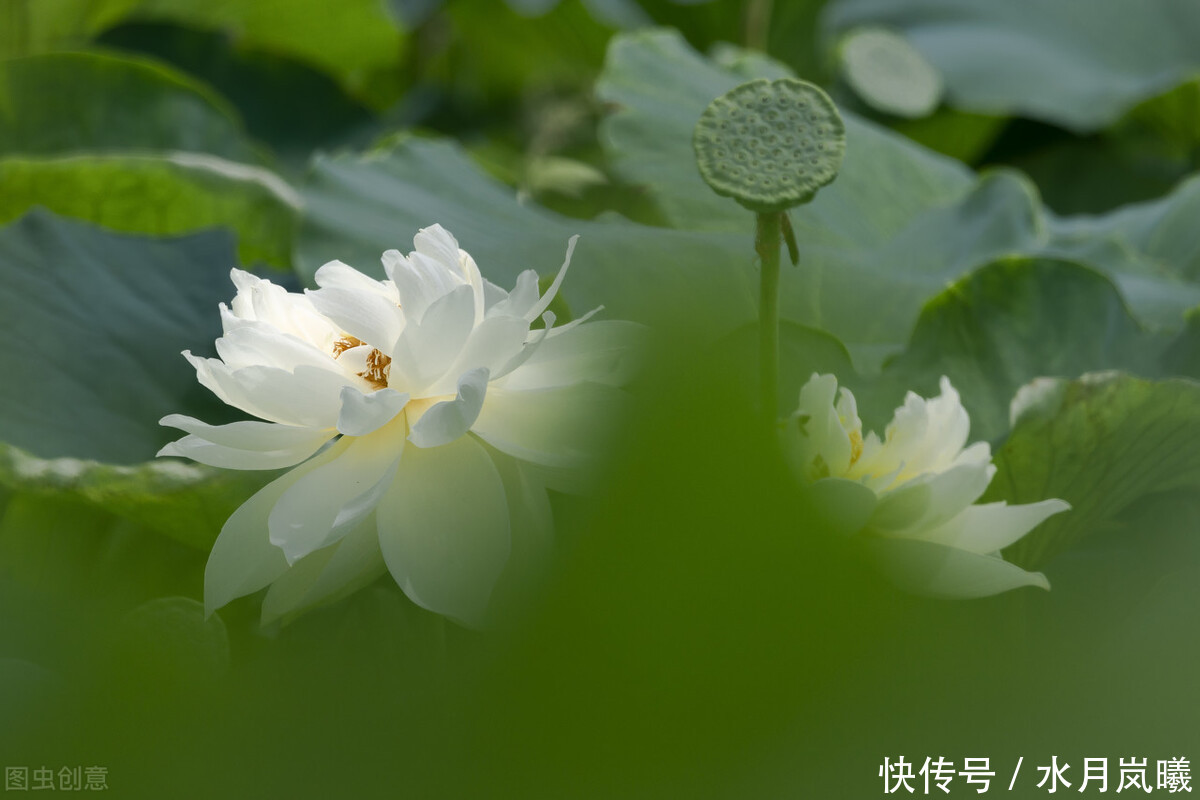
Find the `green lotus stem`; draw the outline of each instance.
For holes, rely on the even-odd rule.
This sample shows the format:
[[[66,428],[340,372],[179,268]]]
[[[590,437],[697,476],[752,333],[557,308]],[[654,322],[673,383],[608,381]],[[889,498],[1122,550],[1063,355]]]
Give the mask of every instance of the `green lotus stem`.
[[[744,41],[747,48],[754,49],[764,52],[768,50],[768,37],[772,12],[773,0],[747,0],[744,7]]]
[[[758,212],[757,217],[755,248],[761,262],[761,273],[759,323],[760,335],[760,387],[762,395],[762,409],[768,423],[773,425],[777,414],[777,396],[779,357],[779,301],[778,292],[782,220],[783,212]]]

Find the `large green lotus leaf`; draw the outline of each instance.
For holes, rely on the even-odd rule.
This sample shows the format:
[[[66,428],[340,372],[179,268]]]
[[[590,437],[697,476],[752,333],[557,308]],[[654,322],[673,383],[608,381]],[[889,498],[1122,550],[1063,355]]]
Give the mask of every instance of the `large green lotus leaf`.
[[[454,32],[450,45],[448,80],[460,89],[467,87],[490,98],[508,97],[531,90],[574,85],[583,88],[589,83],[604,55],[606,43],[616,28],[628,25],[632,20],[596,14],[590,3],[573,0],[557,3],[537,15],[523,14],[517,3],[500,3],[493,0],[458,0],[445,6],[445,15]],[[632,10],[647,20],[635,6]]]
[[[1031,151],[1016,153],[1008,160],[1010,164],[1027,172],[1038,185],[1048,206],[1062,214],[1093,214],[1106,212],[1126,204],[1143,202],[1164,196],[1200,167],[1200,127],[1195,123],[1200,117],[1200,76],[1196,76],[1135,106],[1098,135],[1081,139],[1061,137]]]
[[[1090,534],[1113,527],[1121,513],[1147,495],[1200,487],[1200,384],[1184,379],[1149,381],[1114,372],[1088,374],[1075,381],[1045,377],[1023,387],[1012,403],[1013,432],[996,454],[997,474],[980,502],[1005,501],[1022,504],[1056,496],[1072,503],[1072,511],[1051,518],[1004,553],[1008,558],[1028,568],[1037,568]]]
[[[826,9],[822,27],[827,41],[859,26],[884,26],[901,32],[943,75],[949,104],[971,111],[1025,116],[1051,122],[1082,133],[1102,129],[1140,101],[1170,89],[1200,69],[1200,5],[1191,0],[1146,0],[1133,6],[1123,0],[1033,0],[833,0]]]
[[[1194,284],[1200,283],[1200,230],[1193,224],[1200,211],[1200,177],[1195,177],[1183,183],[1167,196],[1148,202],[1130,205],[1104,215],[1070,217],[1056,220],[1053,229],[1056,239],[1065,244],[1091,239],[1115,241],[1136,253],[1144,262],[1140,268],[1147,274],[1168,274]]]
[[[186,151],[207,153],[235,161],[252,162],[260,160],[245,135],[233,109],[211,90],[182,74],[151,61],[97,53],[59,53],[0,61],[0,154],[35,156],[59,155],[84,151]]]
[[[1200,74],[1194,74],[1190,79],[1159,95],[1154,96],[1137,105],[1117,121],[1110,133],[1116,137],[1163,149],[1160,155],[1195,165],[1200,155],[1200,129],[1195,124],[1200,108]]]
[[[11,445],[0,443],[0,484],[23,496],[84,502],[86,506],[134,523],[143,528],[207,552],[228,516],[255,491],[280,473],[221,470],[180,460],[164,459],[129,465],[108,464],[90,460],[66,457],[42,459]]]
[[[271,149],[277,167],[301,171],[314,150],[336,148],[346,138],[367,142],[379,134],[372,131],[382,124],[362,101],[352,96],[333,76],[285,52],[248,48],[220,31],[200,29],[169,21],[138,21],[124,24],[104,32],[96,41],[99,46],[148,57],[194,77],[212,88],[237,110],[251,136]]]
[[[218,422],[224,407],[196,382],[194,371],[179,353],[186,348],[207,355],[220,331],[218,305],[234,293],[227,273],[237,263],[230,235],[220,232],[207,232],[174,239],[151,239],[114,234],[37,209],[0,230],[0,371],[0,440],[43,458],[69,457],[128,465],[149,460],[174,434],[156,424],[159,417],[176,411]]]
[[[1004,254],[1036,250],[1041,233],[1040,216],[1035,195],[1028,183],[1017,175],[1002,172],[985,175],[960,202],[929,209],[890,237],[873,244],[867,237],[828,239],[837,228],[834,219],[856,217],[850,204],[826,222],[815,222],[796,233],[800,243],[800,266],[785,270],[781,282],[781,307],[783,315],[806,324],[827,329],[845,343],[862,369],[872,371],[908,337],[924,303],[953,280]],[[864,192],[863,205],[869,205],[870,192]]]
[[[83,4],[75,0],[5,0],[0,6],[0,58],[29,55],[77,45],[93,33],[118,22],[132,4],[126,0],[97,0]]]
[[[1200,212],[1200,178],[1192,178],[1164,197],[1148,202],[1130,205],[1106,214],[1048,219],[1049,238],[1044,252],[1084,261],[1106,273],[1117,285],[1139,318],[1151,325],[1174,328],[1181,324],[1184,312],[1200,303],[1200,231],[1194,223]]]
[[[76,48],[94,36],[125,21],[144,20],[170,21],[198,28],[223,31],[247,48],[279,52],[296,57],[331,75],[359,97],[380,108],[395,100],[399,93],[400,70],[406,40],[382,0],[342,0],[336,3],[314,0],[118,0],[5,0],[0,25],[0,57],[33,54],[52,50]]]
[[[226,226],[237,232],[239,259],[246,264],[263,262],[282,267],[288,266],[298,197],[288,184],[272,172],[206,155],[182,152],[151,156],[125,155],[74,156],[44,159],[0,158],[0,222],[10,221],[34,206],[43,206],[59,214],[75,217],[119,231],[157,235],[173,235],[213,226]]]
[[[1185,376],[1200,380],[1200,306],[1187,314],[1184,328],[1169,345],[1164,354],[1163,362],[1166,369],[1173,374]]]
[[[387,150],[360,156],[319,157],[313,162],[309,184],[303,187],[305,210],[296,250],[297,267],[303,279],[310,281],[318,266],[336,258],[377,276],[383,276],[380,255],[386,249],[412,250],[412,238],[418,229],[438,222],[457,237],[462,247],[473,255],[487,279],[509,289],[520,272],[531,268],[546,276],[558,270],[570,235],[581,235],[563,291],[576,315],[603,304],[608,316],[649,322],[668,332],[676,322],[691,331],[701,329],[714,339],[754,318],[752,242],[749,237],[725,233],[698,233],[646,227],[622,221],[598,222],[570,219],[518,202],[512,191],[483,174],[455,144],[411,139]]]
[[[1084,373],[1108,369],[1122,369],[1157,378],[1169,370],[1164,364],[1165,336],[1145,332],[1129,312],[1116,287],[1102,275],[1089,268],[1061,260],[1012,256],[992,263],[955,282],[925,304],[907,349],[888,363],[863,404],[866,417],[886,420],[908,389],[928,397],[937,394],[940,376],[950,377],[972,419],[972,440],[996,440],[1008,431],[1008,403],[1020,387],[1043,375],[1074,378]]]

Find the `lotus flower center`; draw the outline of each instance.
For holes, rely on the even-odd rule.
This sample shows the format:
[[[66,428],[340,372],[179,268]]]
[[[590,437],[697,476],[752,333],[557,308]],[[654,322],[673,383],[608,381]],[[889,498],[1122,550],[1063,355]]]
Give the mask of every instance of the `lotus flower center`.
[[[361,377],[368,381],[374,389],[381,389],[388,386],[388,373],[392,359],[377,349],[372,349],[368,354],[366,360],[366,369],[357,373]],[[347,335],[338,339],[333,346],[333,356],[335,360],[348,350],[357,347],[362,346],[366,343],[355,337]]]

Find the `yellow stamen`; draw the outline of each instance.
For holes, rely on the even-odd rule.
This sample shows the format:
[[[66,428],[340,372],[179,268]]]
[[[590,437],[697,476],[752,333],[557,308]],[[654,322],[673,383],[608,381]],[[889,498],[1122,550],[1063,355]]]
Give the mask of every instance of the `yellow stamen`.
[[[387,387],[387,376],[392,359],[377,349],[372,349],[367,357],[367,369],[358,374],[369,382],[377,389]]]
[[[336,341],[333,346],[333,355],[335,359],[347,350],[364,344],[365,343],[353,336],[344,336]]]
[[[366,358],[367,368],[363,371],[356,374],[368,381],[375,389],[385,388],[388,384],[387,379],[392,359],[377,349],[371,349]],[[332,349],[335,360],[348,350],[366,344],[357,338],[347,335],[338,339],[334,344]]]
[[[864,445],[862,435],[859,430],[854,430],[849,432],[849,438],[851,449],[850,465],[854,464],[862,454]]]

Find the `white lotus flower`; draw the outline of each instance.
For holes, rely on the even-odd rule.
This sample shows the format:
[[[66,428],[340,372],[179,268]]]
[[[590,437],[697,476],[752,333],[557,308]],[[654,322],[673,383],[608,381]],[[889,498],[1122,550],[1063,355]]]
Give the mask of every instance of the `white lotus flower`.
[[[1002,559],[999,551],[1021,538],[1048,517],[1071,507],[1058,498],[1014,507],[1002,502],[975,504],[995,474],[988,443],[980,442],[967,446],[969,418],[948,378],[941,378],[941,395],[928,401],[910,391],[880,440],[873,431],[864,436],[853,394],[843,387],[839,396],[836,376],[814,374],[801,390],[798,409],[782,428],[786,452],[797,474],[812,485],[814,501],[844,530],[861,531],[866,540],[882,551],[891,575],[906,587],[935,595],[964,597],[985,596],[1027,585],[1050,589],[1044,575],[1026,571]]]
[[[236,469],[294,468],[255,494],[228,519],[214,545],[204,576],[207,612],[271,584],[263,605],[264,623],[349,592],[389,571],[408,596],[423,607],[471,625],[483,621],[491,594],[506,567],[517,570],[545,548],[551,524],[546,488],[570,490],[586,477],[623,395],[615,386],[625,378],[639,327],[627,322],[579,320],[556,328],[548,307],[566,273],[575,239],[553,284],[543,296],[534,270],[521,273],[511,294],[490,283],[447,231],[437,225],[420,231],[407,258],[393,249],[382,254],[387,280],[375,280],[336,260],[316,272],[317,290],[296,294],[238,269],[231,274],[238,291],[229,309],[221,305],[224,335],[216,341],[217,360],[185,354],[203,384],[225,402],[261,419],[216,426],[175,414],[160,421],[189,434],[158,453]],[[530,328],[541,317],[545,328]]]

